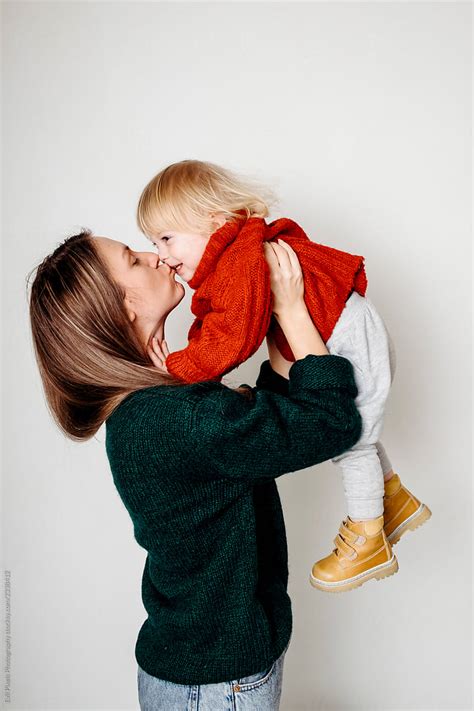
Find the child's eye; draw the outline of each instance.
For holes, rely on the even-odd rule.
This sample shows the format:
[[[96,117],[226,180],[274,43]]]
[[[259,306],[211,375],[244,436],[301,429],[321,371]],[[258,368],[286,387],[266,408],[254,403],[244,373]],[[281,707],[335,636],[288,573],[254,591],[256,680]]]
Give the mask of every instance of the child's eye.
[[[162,242],[164,239],[164,241],[168,241],[170,238],[169,236],[165,236],[161,238]]]

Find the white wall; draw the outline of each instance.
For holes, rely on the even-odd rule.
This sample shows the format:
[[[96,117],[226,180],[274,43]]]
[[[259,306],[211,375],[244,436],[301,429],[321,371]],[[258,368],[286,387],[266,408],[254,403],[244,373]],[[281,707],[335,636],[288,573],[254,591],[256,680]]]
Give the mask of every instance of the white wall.
[[[470,245],[470,2],[243,3],[9,2],[3,4],[4,51],[3,296],[4,421],[3,426],[4,566],[11,574],[11,709],[138,709],[134,641],[145,615],[139,594],[145,552],[134,542],[131,521],[114,488],[104,450],[104,431],[86,445],[65,441],[48,416],[30,341],[25,290],[25,275],[67,235],[84,226],[137,247],[148,248],[134,221],[137,198],[148,179],[166,164],[186,158],[210,160],[267,181],[282,195],[279,213],[297,220],[313,240],[365,256],[370,296],[384,318],[397,346],[397,371],[387,409],[383,440],[403,481],[432,508],[432,520],[397,545],[398,575],[341,595],[322,594],[308,584],[312,563],[329,552],[345,511],[340,471],[330,463],[278,479],[287,525],[295,632],[286,658],[282,710],[470,709],[471,520],[469,271]],[[170,322],[169,340],[173,348],[183,347],[190,319],[189,294]],[[264,348],[233,375],[236,382],[254,382]]]

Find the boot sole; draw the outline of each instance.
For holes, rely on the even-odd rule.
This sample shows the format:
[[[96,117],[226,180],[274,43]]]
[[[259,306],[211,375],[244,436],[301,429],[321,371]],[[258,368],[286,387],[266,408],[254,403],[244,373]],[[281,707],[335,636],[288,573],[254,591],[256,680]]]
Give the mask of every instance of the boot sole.
[[[428,507],[424,504],[421,504],[419,508],[407,519],[400,524],[390,535],[386,535],[387,539],[392,546],[399,542],[400,539],[406,532],[414,530],[422,525],[431,517],[432,513]]]
[[[394,554],[390,560],[365,572],[344,581],[338,582],[325,582],[315,579],[311,572],[309,580],[312,586],[320,590],[330,592],[341,592],[351,590],[359,587],[366,582],[371,579],[379,580],[390,576],[394,574],[398,571],[398,562]]]

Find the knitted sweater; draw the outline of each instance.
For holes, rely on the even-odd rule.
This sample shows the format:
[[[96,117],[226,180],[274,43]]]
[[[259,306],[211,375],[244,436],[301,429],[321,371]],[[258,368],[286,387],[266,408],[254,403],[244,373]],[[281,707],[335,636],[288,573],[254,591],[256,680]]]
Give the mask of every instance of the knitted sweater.
[[[188,332],[188,344],[184,349],[171,353],[166,360],[166,369],[182,380],[190,383],[205,380],[219,380],[225,374],[248,359],[259,348],[272,322],[272,329],[277,347],[287,360],[294,361],[294,356],[278,323],[272,316],[272,299],[269,268],[265,258],[262,243],[279,238],[291,245],[299,259],[304,277],[305,299],[309,312],[324,342],[328,340],[352,290],[357,290],[362,296],[366,293],[367,283],[362,256],[354,255],[311,241],[299,225],[290,219],[281,218],[267,225],[263,218],[251,218],[227,222],[212,235],[189,285],[194,291],[190,309],[196,317]]]
[[[148,615],[138,634],[134,655],[139,665],[150,675],[179,684],[219,683],[256,673],[271,665],[287,647],[292,631],[291,601],[287,593],[288,570],[287,547],[283,515],[275,479],[288,472],[303,469],[333,457],[352,447],[360,436],[362,423],[353,399],[358,395],[351,362],[340,355],[307,356],[291,365],[288,381],[273,372],[267,360],[263,363],[251,398],[215,382],[174,386],[156,386],[138,390],[126,397],[106,421],[106,449],[115,485],[133,521],[135,539],[147,552],[141,587],[143,603]]]

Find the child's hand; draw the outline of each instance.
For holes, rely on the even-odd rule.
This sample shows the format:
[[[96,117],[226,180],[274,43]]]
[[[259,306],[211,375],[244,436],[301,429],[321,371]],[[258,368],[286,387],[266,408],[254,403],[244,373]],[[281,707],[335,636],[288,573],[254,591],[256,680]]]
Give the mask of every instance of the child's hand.
[[[169,354],[169,350],[166,341],[163,339],[160,343],[154,335],[147,346],[147,351],[150,358],[157,369],[163,371],[161,372],[169,373],[164,362]]]

